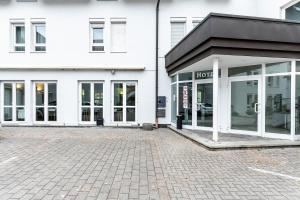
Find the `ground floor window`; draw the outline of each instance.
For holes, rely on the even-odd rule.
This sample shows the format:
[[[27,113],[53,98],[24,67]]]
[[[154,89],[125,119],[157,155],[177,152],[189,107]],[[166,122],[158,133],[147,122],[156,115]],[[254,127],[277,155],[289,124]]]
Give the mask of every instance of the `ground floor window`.
[[[116,122],[135,122],[136,120],[136,89],[137,83],[133,82],[114,82],[113,85],[113,121]]]
[[[202,84],[197,84],[196,92],[197,92],[196,96],[197,106],[197,126],[208,127],[212,127],[213,125],[213,84],[211,83],[200,83]]]
[[[300,135],[300,75],[297,75],[296,78],[296,107],[295,105],[296,109],[296,135]]]
[[[171,99],[172,97],[171,102],[171,119],[172,123],[176,123],[177,111],[177,83],[173,84],[172,83],[171,90]]]
[[[102,119],[103,117],[103,83],[101,82],[81,82],[80,85],[80,118],[82,122],[93,122],[97,120],[98,119]]]
[[[35,82],[34,85],[34,94],[35,92],[34,99],[35,104],[34,102],[35,107],[34,109],[35,117],[35,121],[38,122],[52,122],[57,121],[57,84],[54,82]]]
[[[25,90],[24,83],[20,82],[6,82],[4,83],[3,84],[3,89],[4,93],[3,98],[3,112],[4,116],[3,117],[4,121],[25,121]]]

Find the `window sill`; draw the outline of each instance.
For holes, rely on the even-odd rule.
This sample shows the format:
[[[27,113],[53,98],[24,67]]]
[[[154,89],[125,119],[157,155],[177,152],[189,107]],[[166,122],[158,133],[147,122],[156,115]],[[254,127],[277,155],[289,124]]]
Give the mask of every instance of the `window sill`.
[[[114,54],[118,53],[123,54],[127,53],[127,51],[111,51],[110,53]]]
[[[27,53],[24,51],[11,51],[8,53],[12,53],[15,54],[13,53],[22,54]]]
[[[46,51],[32,51],[29,53],[46,53]]]
[[[105,51],[89,51],[89,53],[105,53]]]

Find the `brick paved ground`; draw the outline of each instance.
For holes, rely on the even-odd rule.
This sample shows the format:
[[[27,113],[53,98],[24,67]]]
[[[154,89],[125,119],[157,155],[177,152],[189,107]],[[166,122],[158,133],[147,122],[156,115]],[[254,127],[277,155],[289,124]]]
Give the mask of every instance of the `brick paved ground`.
[[[161,129],[151,132],[146,132],[135,129],[99,129],[95,128],[73,129],[58,128],[54,129],[40,128],[1,128],[0,136],[5,139],[0,140],[0,199],[123,199],[248,199],[300,199],[300,181],[296,179],[300,176],[300,148],[287,149],[245,150],[210,152],[166,129]],[[283,176],[265,173],[253,170],[249,167],[271,171],[287,175]]]

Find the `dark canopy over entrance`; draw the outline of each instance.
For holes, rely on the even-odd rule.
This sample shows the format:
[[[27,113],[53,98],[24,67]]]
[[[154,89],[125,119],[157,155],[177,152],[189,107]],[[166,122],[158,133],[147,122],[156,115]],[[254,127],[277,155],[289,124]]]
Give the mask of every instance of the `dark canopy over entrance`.
[[[171,74],[212,55],[229,55],[248,56],[263,57],[286,58],[300,58],[300,23],[296,22],[264,18],[251,17],[231,15],[219,14],[213,13],[209,15],[192,31],[180,42],[173,48],[169,51],[165,57],[165,63],[167,72]]]

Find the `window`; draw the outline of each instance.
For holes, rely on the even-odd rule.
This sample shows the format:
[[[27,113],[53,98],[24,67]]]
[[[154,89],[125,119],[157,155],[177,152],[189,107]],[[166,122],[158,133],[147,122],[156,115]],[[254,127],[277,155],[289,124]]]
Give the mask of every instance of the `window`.
[[[192,72],[188,72],[186,73],[180,73],[179,76],[179,81],[186,81],[194,79],[193,78],[193,73]]]
[[[80,119],[81,122],[94,122],[98,119],[104,118],[103,117],[103,83],[99,82],[84,82],[80,83],[80,110],[81,114]]]
[[[262,66],[260,65],[256,65],[252,66],[247,66],[231,68],[228,69],[228,75],[229,77],[244,76],[256,75],[260,75],[262,70]]]
[[[104,52],[104,22],[90,22],[90,51],[93,52]]]
[[[199,17],[195,17],[192,19],[192,24],[194,29],[195,27],[204,19]]]
[[[113,95],[114,93],[113,102],[113,121],[116,122],[135,122],[136,120],[136,85],[138,85],[134,82],[115,82],[117,83],[113,83]]]
[[[126,52],[126,21],[111,21],[111,52]]]
[[[54,82],[36,82],[35,84],[34,82],[35,94],[35,121],[38,122],[50,122],[57,121],[57,84]]]
[[[300,21],[300,2],[297,3],[289,7],[285,10],[285,18],[289,20],[293,20]]]
[[[277,63],[267,64],[266,67],[266,73],[269,74],[280,73],[284,73],[291,72],[291,62],[280,62],[282,63]]]
[[[12,26],[12,51],[17,52],[25,52],[25,27],[24,23],[13,23]]]
[[[296,109],[296,116],[295,114],[296,120],[296,135],[300,135],[300,75],[297,75],[296,78],[296,107],[295,105]]]
[[[33,41],[32,46],[33,51],[38,52],[45,52],[46,50],[46,28],[45,23],[33,23],[32,25],[33,29],[33,33],[32,40]]]
[[[181,41],[185,35],[186,33],[186,22],[184,21],[171,21],[171,47],[174,47],[177,43]]]
[[[3,94],[4,100],[3,99],[4,104],[3,106],[4,114],[3,118],[5,122],[11,121],[25,121],[25,90],[24,83],[20,82],[16,82],[10,83],[6,82],[3,84],[4,90],[4,96]]]

